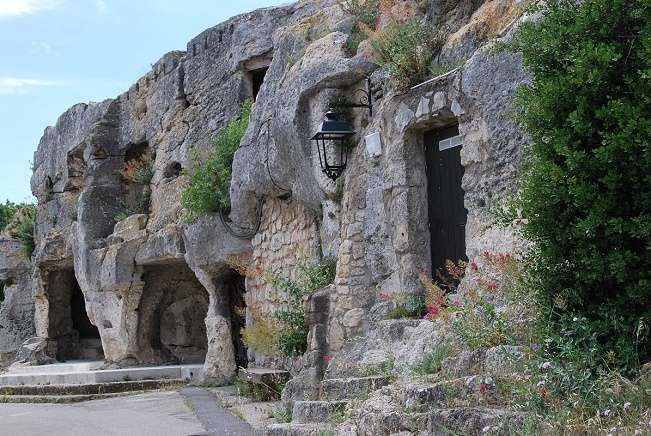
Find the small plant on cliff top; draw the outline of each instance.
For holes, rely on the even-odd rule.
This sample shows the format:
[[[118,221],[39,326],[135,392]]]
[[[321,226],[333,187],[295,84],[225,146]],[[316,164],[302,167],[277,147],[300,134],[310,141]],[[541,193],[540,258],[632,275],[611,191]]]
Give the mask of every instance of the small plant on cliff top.
[[[403,89],[422,81],[428,77],[429,71],[429,65],[432,59],[434,51],[442,46],[442,40],[430,24],[417,17],[415,17],[404,23],[396,21],[379,32],[368,32],[372,44],[377,54],[377,62],[385,68],[398,87]]]
[[[23,253],[28,260],[32,255],[35,248],[34,230],[36,215],[36,206],[32,205],[24,205],[16,212],[11,221],[5,228],[11,237],[19,241],[20,241]]]
[[[248,127],[249,119],[252,107],[251,101],[247,100],[243,105],[239,115],[229,121],[227,125],[220,130],[213,142],[213,147],[208,156],[204,158],[196,151],[192,157],[193,164],[190,171],[184,172],[189,178],[189,182],[181,197],[181,203],[186,211],[186,218],[187,222],[193,222],[203,215],[216,212],[227,212],[230,208],[230,197],[229,192],[232,174],[232,165],[235,153]]]
[[[131,189],[135,190],[135,195],[127,201],[123,200],[121,206],[121,211],[113,218],[117,222],[135,214],[149,214],[151,203],[151,188],[150,184],[154,174],[152,156],[149,152],[145,152],[140,155],[127,161],[120,173],[123,178],[131,185]]]
[[[382,0],[339,0],[338,4],[344,12],[353,18],[353,27],[347,43],[348,50],[351,54],[355,54],[359,44],[365,37],[362,31],[362,27],[369,28],[375,28],[375,22],[379,14]]]
[[[3,231],[5,228],[11,221],[17,212],[22,208],[29,205],[23,204],[18,204],[11,202],[7,200],[4,204],[0,204],[0,231]]]

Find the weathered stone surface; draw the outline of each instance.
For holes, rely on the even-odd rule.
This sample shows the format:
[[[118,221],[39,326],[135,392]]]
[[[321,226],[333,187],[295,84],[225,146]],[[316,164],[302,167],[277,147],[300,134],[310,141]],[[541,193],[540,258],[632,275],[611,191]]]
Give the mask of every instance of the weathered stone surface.
[[[403,93],[395,90],[384,72],[372,61],[373,47],[367,40],[354,55],[348,48],[353,22],[333,0],[310,0],[244,14],[207,30],[188,42],[187,50],[167,53],[127,91],[114,99],[71,107],[45,132],[35,156],[32,189],[39,201],[36,228],[37,248],[31,265],[7,264],[16,258],[0,253],[0,283],[12,274],[21,276],[0,310],[0,349],[15,349],[31,334],[27,290],[33,291],[35,341],[25,348],[24,358],[37,362],[66,354],[83,342],[62,305],[79,286],[88,322],[96,327],[107,362],[117,365],[204,359],[202,381],[224,385],[235,377],[237,366],[283,367],[296,376],[283,391],[283,401],[291,403],[317,396],[344,398],[366,394],[394,380],[388,373],[405,375],[428,354],[449,345],[460,351],[442,362],[443,368],[461,378],[509,364],[498,350],[466,350],[442,322],[387,319],[396,304],[383,297],[422,292],[419,273],[432,274],[427,172],[422,138],[427,131],[456,124],[463,139],[462,156],[467,256],[473,258],[484,250],[515,251],[523,246],[512,230],[496,227],[488,206],[513,191],[521,148],[528,140],[508,116],[518,86],[528,81],[518,54],[492,54],[480,48],[518,8],[512,0],[400,2],[395,11],[407,17],[422,6],[429,21],[450,32],[436,62],[460,66],[448,75]],[[237,311],[245,310],[246,327],[254,327],[256,319],[270,318],[287,297],[274,286],[250,276],[245,281],[233,271],[236,257],[250,260],[255,270],[295,278],[298,265],[313,263],[331,255],[337,259],[335,284],[307,299],[308,351],[304,356],[284,358],[242,348]],[[234,158],[229,215],[210,214],[192,223],[185,222],[179,201],[193,163],[192,154],[208,150],[212,139],[250,97],[255,99],[249,127]],[[484,411],[425,413],[406,420],[402,408],[407,400],[398,387],[380,389],[369,396],[365,417],[341,424],[339,434],[383,434],[420,431],[447,424],[466,432],[500,417]],[[356,131],[346,170],[336,185],[321,172],[318,157],[310,141],[333,98],[353,96],[369,74],[373,80],[374,112],[353,110],[350,122]],[[123,174],[128,161],[151,155],[153,176],[148,187],[136,185]],[[277,426],[271,434],[317,434],[324,426]],[[144,212],[116,222],[116,217],[145,197],[148,189],[152,197]],[[269,68],[256,96],[252,71]]]
[[[38,337],[34,337],[27,340],[21,345],[16,354],[16,362],[21,364],[34,365],[41,365],[55,361],[51,356],[51,349],[52,343],[46,339]]]
[[[0,367],[4,367],[11,363],[16,353],[23,342],[34,335],[34,301],[32,297],[32,279],[30,271],[31,265],[23,253],[19,241],[7,238],[0,234],[0,294],[3,298],[0,298]]]
[[[298,401],[294,403],[292,415],[292,421],[299,424],[314,423],[321,423],[329,421],[334,416],[343,412],[348,402],[344,401]]]

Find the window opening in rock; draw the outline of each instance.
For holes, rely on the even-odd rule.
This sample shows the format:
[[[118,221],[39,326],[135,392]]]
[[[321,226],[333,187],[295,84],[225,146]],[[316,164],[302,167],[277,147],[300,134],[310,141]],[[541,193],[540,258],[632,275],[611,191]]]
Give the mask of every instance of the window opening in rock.
[[[128,162],[132,160],[141,159],[145,154],[149,152],[149,146],[147,142],[140,143],[134,144],[129,145],[125,153],[124,162]]]
[[[253,101],[255,102],[258,94],[261,88],[265,78],[268,68],[266,67],[258,69],[249,71],[248,73],[251,83],[251,96]]]
[[[166,166],[164,173],[164,178],[168,179],[175,178],[179,176],[182,170],[182,165],[178,162],[172,162]]]
[[[464,193],[462,186],[463,169],[460,153],[462,145],[462,139],[459,135],[458,125],[451,126],[426,132],[424,140],[425,148],[428,189],[428,202],[429,222],[431,238],[431,254],[433,275],[442,285],[452,286],[456,284],[447,273],[446,262],[450,261],[457,263],[461,261],[467,261],[465,241],[465,229],[467,221],[467,211],[464,205]]]

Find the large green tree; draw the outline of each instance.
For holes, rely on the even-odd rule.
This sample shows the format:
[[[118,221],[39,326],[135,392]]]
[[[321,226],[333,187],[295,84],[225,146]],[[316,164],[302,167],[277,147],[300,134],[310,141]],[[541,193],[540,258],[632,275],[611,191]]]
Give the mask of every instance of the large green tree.
[[[559,325],[577,315],[587,317],[599,345],[623,368],[633,369],[651,355],[648,327],[651,315],[651,0],[549,0],[542,7],[542,19],[521,25],[511,48],[522,53],[525,67],[532,75],[532,82],[521,90],[519,97],[519,116],[532,140],[518,204],[528,222],[524,235],[534,243],[534,276],[550,309],[551,320]]]

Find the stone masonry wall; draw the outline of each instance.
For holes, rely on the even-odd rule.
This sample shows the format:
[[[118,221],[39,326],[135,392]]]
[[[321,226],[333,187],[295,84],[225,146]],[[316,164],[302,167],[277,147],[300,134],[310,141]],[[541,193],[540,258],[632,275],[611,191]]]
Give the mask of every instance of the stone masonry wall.
[[[310,211],[302,205],[290,199],[284,200],[276,198],[266,200],[262,208],[262,213],[260,227],[252,242],[252,267],[257,268],[264,273],[270,273],[285,278],[295,278],[297,267],[314,263],[321,258],[321,250],[317,218],[314,213]],[[246,286],[247,320],[247,325],[255,325],[255,319],[269,318],[273,312],[282,306],[282,302],[286,297],[274,286],[264,283],[261,279],[247,278]],[[249,359],[259,364],[265,364],[266,358],[250,348],[249,353]]]

